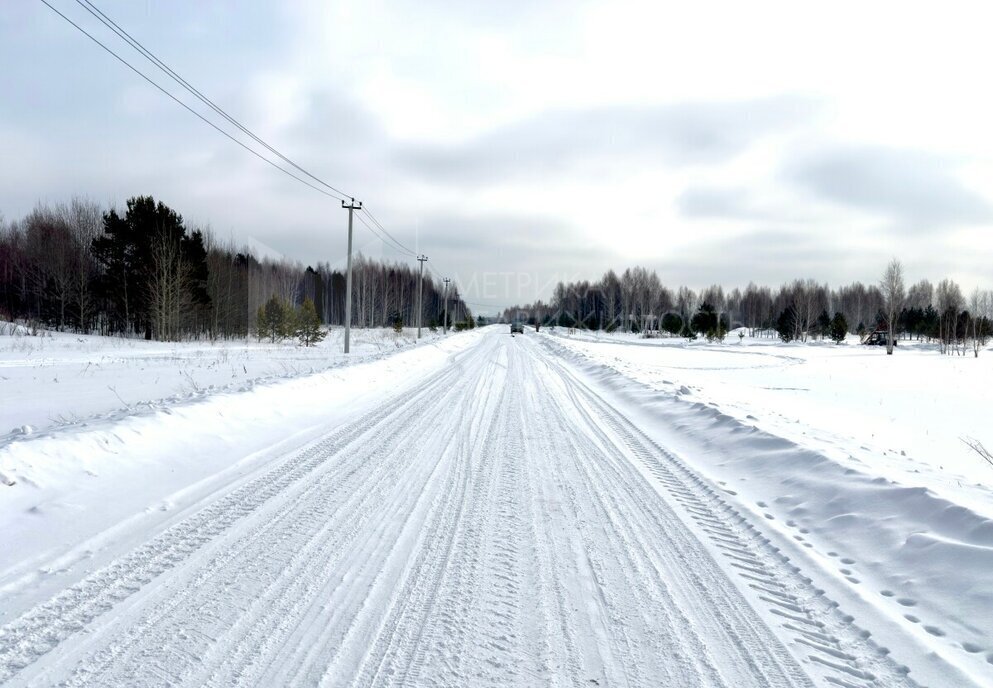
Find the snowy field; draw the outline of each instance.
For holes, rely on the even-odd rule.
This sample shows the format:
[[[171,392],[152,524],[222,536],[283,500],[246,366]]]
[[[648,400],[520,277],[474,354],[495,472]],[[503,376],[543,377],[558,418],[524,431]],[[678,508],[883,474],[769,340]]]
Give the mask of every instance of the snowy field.
[[[656,390],[708,405],[734,418],[816,450],[829,457],[897,479],[918,479],[954,498],[989,508],[993,486],[993,467],[961,440],[974,438],[993,450],[993,430],[989,408],[993,383],[993,347],[979,356],[939,356],[936,345],[902,341],[893,356],[886,356],[884,347],[864,347],[852,336],[843,346],[826,341],[784,344],[775,339],[729,336],[724,345],[667,338],[647,339],[631,334],[589,333],[558,328],[552,332],[573,351]]]
[[[903,345],[893,358],[876,349],[736,340],[723,345],[528,330],[513,338],[502,325],[412,344],[409,334],[359,333],[358,354],[345,362],[332,341],[311,352],[289,345],[161,345],[52,338],[43,352],[4,350],[5,361],[27,361],[3,382],[5,416],[15,428],[34,414],[37,431],[9,435],[0,446],[0,470],[11,486],[0,485],[0,685],[656,686],[981,686],[993,684],[993,471],[957,440],[964,434],[993,445],[982,410],[993,352],[957,360]],[[96,359],[105,362],[91,383],[120,393],[90,400],[80,370]],[[21,411],[6,404],[20,395],[38,398]],[[62,423],[67,412],[87,420]]]
[[[347,360],[342,351],[343,329],[334,327],[324,341],[313,347],[298,346],[295,339],[273,344],[252,339],[170,343],[43,331],[33,337],[22,327],[0,322],[0,389],[4,398],[0,414],[0,445],[16,436],[126,416],[198,399],[222,391],[245,391],[255,385],[327,370],[341,365]],[[350,360],[371,360],[415,344],[417,330],[409,328],[398,334],[390,330],[354,329],[352,335]],[[440,336],[424,328],[422,341],[429,341]]]

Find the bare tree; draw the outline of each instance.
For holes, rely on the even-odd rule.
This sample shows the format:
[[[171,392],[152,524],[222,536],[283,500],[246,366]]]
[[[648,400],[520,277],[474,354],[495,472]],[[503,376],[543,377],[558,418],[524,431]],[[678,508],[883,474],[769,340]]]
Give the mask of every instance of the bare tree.
[[[939,345],[941,353],[950,354],[955,352],[958,339],[958,325],[959,315],[964,303],[963,295],[959,286],[953,280],[943,279],[937,286],[935,293],[939,314]]]
[[[75,197],[66,205],[61,203],[57,208],[67,227],[72,246],[72,269],[73,273],[72,300],[79,331],[88,332],[93,308],[93,300],[91,294],[92,285],[97,271],[97,265],[90,248],[93,240],[100,234],[102,225],[102,212],[98,203]]]
[[[880,282],[880,287],[883,297],[888,326],[887,341],[887,355],[893,355],[896,332],[897,318],[903,306],[906,296],[902,264],[895,257],[889,263]]]
[[[149,267],[148,294],[149,308],[153,331],[157,339],[164,341],[174,341],[179,339],[181,332],[182,316],[190,310],[188,286],[190,271],[184,259],[179,241],[164,232],[160,232],[153,241],[151,257],[152,263]]]
[[[914,308],[924,309],[933,304],[934,298],[934,287],[928,280],[924,279],[915,284],[908,290],[907,301],[908,306]]]
[[[986,336],[986,329],[989,324],[988,318],[991,308],[991,293],[977,288],[971,294],[969,305],[969,323],[972,329],[972,345],[974,357],[978,358],[979,353],[985,344]]]
[[[29,260],[32,292],[35,308],[35,317],[39,319],[52,319],[60,330],[65,328],[74,282],[74,262],[75,254],[69,229],[62,214],[46,205],[39,204],[25,219],[25,237]],[[43,312],[47,303],[50,313]]]

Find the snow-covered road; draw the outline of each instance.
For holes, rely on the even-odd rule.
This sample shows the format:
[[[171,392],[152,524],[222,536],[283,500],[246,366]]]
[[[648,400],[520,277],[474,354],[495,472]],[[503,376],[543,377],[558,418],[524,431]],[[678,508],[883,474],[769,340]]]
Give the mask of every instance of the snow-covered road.
[[[514,337],[493,328],[440,372],[297,451],[265,464],[185,510],[170,527],[0,627],[0,684],[63,685],[596,686],[915,686],[891,653],[869,641],[829,599],[715,488],[673,454],[654,444],[533,334]]]

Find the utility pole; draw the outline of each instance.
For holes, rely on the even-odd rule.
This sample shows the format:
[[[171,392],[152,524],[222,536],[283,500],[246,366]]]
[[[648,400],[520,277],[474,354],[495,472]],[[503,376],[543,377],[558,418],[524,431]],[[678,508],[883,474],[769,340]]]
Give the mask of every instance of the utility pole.
[[[355,202],[354,198],[351,198],[349,203],[342,201],[342,208],[348,209],[348,230],[347,253],[346,288],[345,301],[344,343],[343,352],[349,354],[351,315],[352,267],[352,254],[353,214],[354,210],[359,210],[363,207],[361,202]]]
[[[443,279],[445,286],[445,290],[444,319],[444,326],[443,330],[445,334],[447,334],[448,328],[448,286],[451,280],[447,277]]]
[[[427,255],[420,255],[416,257],[420,264],[420,271],[418,289],[418,302],[417,325],[417,338],[421,339],[422,316],[423,310],[422,303],[423,281],[423,268],[424,262],[428,260]]]

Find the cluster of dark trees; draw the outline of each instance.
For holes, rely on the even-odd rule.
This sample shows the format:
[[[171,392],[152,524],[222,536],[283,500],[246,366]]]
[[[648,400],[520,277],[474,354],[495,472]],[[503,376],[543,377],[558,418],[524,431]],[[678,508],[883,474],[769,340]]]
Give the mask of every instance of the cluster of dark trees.
[[[273,343],[289,338],[296,337],[303,346],[311,346],[323,340],[326,334],[316,310],[315,303],[308,297],[300,306],[296,307],[274,295],[264,305],[259,307],[256,318],[256,336],[261,340],[267,338]]]
[[[180,214],[148,195],[129,199],[124,210],[102,208],[96,203],[79,199],[53,205],[40,204],[23,219],[6,222],[0,216],[0,320],[28,322],[53,329],[160,339],[245,337],[256,332],[259,311],[273,296],[296,309],[310,299],[322,324],[339,325],[344,323],[346,275],[326,262],[307,267],[285,260],[259,259],[248,250],[218,242],[207,229],[187,227]],[[359,255],[353,262],[352,325],[358,327],[383,327],[416,322],[418,271],[409,265],[374,261]],[[444,292],[429,275],[424,277],[422,324],[435,327],[443,320]],[[450,321],[472,323],[470,311],[455,288],[449,295]]]
[[[557,284],[549,303],[540,302],[505,309],[502,320],[597,330],[723,339],[730,329],[746,328],[751,336],[779,337],[785,341],[802,341],[828,336],[840,342],[849,333],[865,334],[881,328],[889,330],[889,314],[892,310],[894,337],[926,338],[940,343],[943,352],[964,352],[967,346],[983,347],[993,333],[993,293],[977,290],[967,300],[956,283],[947,279],[934,286],[925,279],[904,290],[901,270],[896,285],[884,280],[877,285],[857,282],[835,289],[811,279],[790,281],[776,289],[751,283],[744,289],[727,290],[716,284],[698,292],[685,286],[673,289],[663,284],[655,271],[636,266],[619,274],[608,270],[600,280]]]

